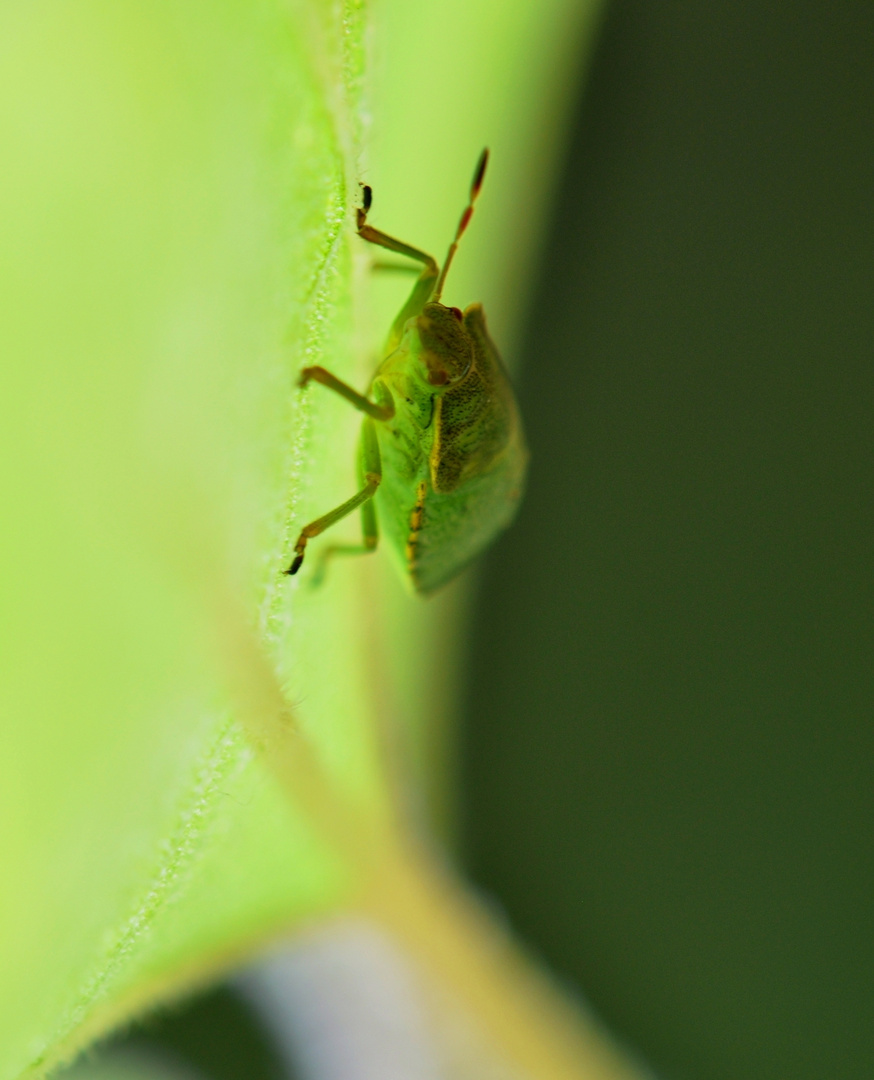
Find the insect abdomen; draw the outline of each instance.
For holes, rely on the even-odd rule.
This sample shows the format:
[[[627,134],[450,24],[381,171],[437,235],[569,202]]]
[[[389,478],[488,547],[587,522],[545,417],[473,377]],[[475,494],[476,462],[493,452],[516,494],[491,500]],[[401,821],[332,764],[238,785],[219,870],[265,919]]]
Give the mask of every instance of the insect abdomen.
[[[504,455],[489,472],[463,482],[451,493],[437,493],[430,484],[426,483],[421,515],[417,515],[414,507],[410,515],[410,524],[418,520],[419,529],[409,531],[407,539],[407,568],[411,582],[417,591],[427,593],[441,586],[457,574],[489,544],[496,534],[506,527],[515,514],[522,491],[525,458],[520,453],[511,451]]]
[[[414,576],[419,559],[419,553],[420,537],[424,527],[424,511],[428,488],[427,480],[421,480],[417,486],[416,493],[416,502],[410,514],[408,525],[409,529],[405,549],[405,554],[408,572]]]

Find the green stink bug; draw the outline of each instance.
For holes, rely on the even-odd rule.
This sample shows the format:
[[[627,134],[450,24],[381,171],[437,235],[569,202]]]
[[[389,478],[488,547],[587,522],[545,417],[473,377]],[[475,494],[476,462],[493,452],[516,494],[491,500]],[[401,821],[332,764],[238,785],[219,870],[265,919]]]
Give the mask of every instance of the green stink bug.
[[[315,380],[339,394],[366,415],[362,427],[358,465],[361,490],[349,500],[303,528],[295,545],[295,558],[285,573],[293,575],[300,569],[308,542],[357,508],[361,508],[363,543],[357,546],[333,545],[322,554],[373,552],[378,542],[377,516],[410,586],[425,595],[451,580],[507,526],[515,514],[523,489],[528,456],[514,393],[499,355],[487,332],[483,310],[477,303],[463,311],[440,303],[447,272],[470,219],[489,158],[485,149],[476,168],[468,202],[441,269],[433,257],[366,224],[372,200],[371,188],[364,186],[364,206],[357,211],[357,232],[362,239],[424,264],[408,299],[392,325],[383,354],[366,395],[360,394],[319,365],[301,370],[300,386]]]

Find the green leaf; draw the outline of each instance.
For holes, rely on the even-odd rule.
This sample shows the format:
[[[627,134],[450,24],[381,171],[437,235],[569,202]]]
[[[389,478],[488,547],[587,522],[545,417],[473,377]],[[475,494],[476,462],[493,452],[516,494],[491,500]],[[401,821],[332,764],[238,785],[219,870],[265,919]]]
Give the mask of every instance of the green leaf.
[[[511,345],[560,127],[561,105],[592,9],[567,0],[491,4],[382,2],[368,38],[363,4],[234,0],[155,5],[94,0],[36,1],[0,12],[0,279],[3,308],[2,487],[4,504],[0,758],[0,1078],[41,1073],[149,1004],[210,978],[298,923],[356,903],[427,938],[428,915],[402,809],[424,799],[431,820],[450,818],[444,760],[465,592],[463,584],[428,606],[407,596],[378,558],[339,566],[321,591],[281,575],[300,524],[350,495],[357,424],[342,400],[294,389],[299,367],[322,361],[356,385],[365,385],[375,349],[400,301],[397,281],[370,291],[365,258],[350,229],[361,177],[376,190],[374,222],[439,253],[446,247],[482,144],[494,151],[489,186],[450,282],[449,301],[485,300],[499,341]],[[392,868],[373,889],[377,866]]]
[[[345,212],[352,105],[333,91],[347,64],[340,16],[271,4],[118,5],[94,2],[28,6],[3,13],[3,293],[6,316],[3,409],[5,506],[14,508],[2,537],[8,574],[3,599],[2,972],[0,1075],[13,1076],[44,1061],[181,976],[210,971],[254,941],[338,900],[346,886],[344,868],[257,761],[234,719],[223,645],[258,630],[258,603],[277,648],[291,645],[273,625],[291,610],[279,570],[290,502],[299,490],[308,428],[291,387],[301,349],[345,353],[350,301]],[[346,738],[360,688],[354,665],[329,704],[334,720],[312,712],[327,754],[345,742],[345,775],[364,801],[374,796],[363,751]],[[334,590],[323,617],[345,626],[351,601]],[[329,453],[307,481],[317,485],[346,464]],[[358,650],[352,634],[342,634],[336,654],[339,664]]]

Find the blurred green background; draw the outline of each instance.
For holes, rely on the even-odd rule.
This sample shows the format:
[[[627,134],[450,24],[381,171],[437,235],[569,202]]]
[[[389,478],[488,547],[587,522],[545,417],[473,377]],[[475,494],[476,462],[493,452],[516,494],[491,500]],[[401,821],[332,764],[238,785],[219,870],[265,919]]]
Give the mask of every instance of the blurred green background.
[[[663,1076],[683,1080],[870,1079],[874,1074],[874,795],[874,602],[874,6],[869,3],[615,0],[609,7],[574,132],[522,356],[521,395],[533,453],[530,489],[519,521],[488,559],[472,641],[464,732],[465,853],[472,877],[503,904],[513,924]]]
[[[584,87],[526,332],[520,388],[533,454],[530,490],[519,522],[487,559],[471,639],[461,753],[464,857],[473,879],[502,905],[519,932],[661,1076],[673,1080],[869,1080],[874,1073],[872,789],[874,454],[874,5],[865,3],[614,0],[607,10],[591,75]],[[136,1034],[219,1080],[277,1077],[278,1068],[236,998],[219,990]]]

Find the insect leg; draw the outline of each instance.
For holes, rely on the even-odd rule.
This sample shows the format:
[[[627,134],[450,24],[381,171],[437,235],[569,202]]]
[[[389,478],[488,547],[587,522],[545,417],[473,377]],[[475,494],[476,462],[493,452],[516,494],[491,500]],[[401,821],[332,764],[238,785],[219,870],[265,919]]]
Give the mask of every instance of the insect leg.
[[[375,511],[370,501],[378,488],[382,478],[381,458],[375,424],[369,417],[363,421],[361,443],[361,469],[364,485],[357,494],[333,510],[310,523],[302,529],[295,546],[295,556],[286,574],[295,575],[303,562],[307,543],[359,507],[362,511],[363,545],[357,550],[362,553],[374,550],[378,541],[378,535]]]
[[[394,416],[395,411],[393,402],[390,398],[381,404],[372,402],[366,397],[359,393],[321,366],[314,366],[302,369],[299,382],[301,388],[305,387],[311,380],[318,382],[337,393],[348,401],[356,408],[374,418],[382,421],[390,419]]]
[[[365,185],[364,192],[365,206],[357,210],[357,230],[360,237],[368,242],[413,259],[423,264],[423,268],[407,301],[394,321],[386,347],[386,355],[397,347],[408,319],[421,313],[424,306],[430,299],[440,272],[439,267],[434,257],[385,233],[374,228],[366,223],[367,213],[371,204],[372,193],[369,187]]]
[[[323,547],[319,554],[316,569],[311,578],[312,587],[319,587],[324,581],[329,561],[338,555],[357,555],[368,554],[376,550],[378,543],[378,529],[375,505],[372,498],[362,504],[360,508],[362,531],[362,544],[334,544]]]
[[[430,274],[435,280],[439,273],[439,268],[434,257],[373,227],[365,222],[370,205],[370,188],[365,186],[366,209],[358,208],[357,213],[357,230],[362,239],[391,251],[404,255],[424,264],[423,274]]]
[[[412,273],[419,274],[420,272],[417,267],[407,264],[398,263],[388,260],[373,260],[370,265],[370,270],[375,271],[401,273]]]

